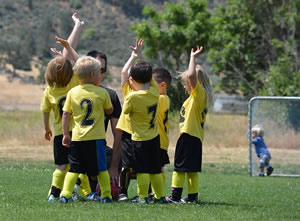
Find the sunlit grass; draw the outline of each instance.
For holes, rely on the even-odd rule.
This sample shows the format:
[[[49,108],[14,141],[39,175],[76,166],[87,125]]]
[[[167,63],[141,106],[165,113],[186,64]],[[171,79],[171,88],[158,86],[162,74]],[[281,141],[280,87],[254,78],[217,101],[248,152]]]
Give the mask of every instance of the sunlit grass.
[[[210,165],[204,165],[204,170],[200,175],[199,195],[200,205],[190,204],[185,205],[181,204],[177,205],[172,204],[162,205],[158,204],[144,205],[137,205],[129,203],[115,203],[104,205],[97,202],[87,202],[89,203],[76,202],[72,204],[62,205],[58,203],[48,203],[46,198],[54,168],[51,162],[13,161],[0,159],[0,220],[120,220],[234,220],[300,220],[300,215],[299,206],[300,184],[296,178],[250,177],[244,173],[246,169],[239,169],[240,165],[228,165],[224,167],[220,164]],[[170,195],[171,177],[172,168],[167,168],[166,177],[166,195]],[[130,185],[129,196],[132,197],[136,195],[136,183],[134,179]],[[186,189],[182,195],[186,196]]]

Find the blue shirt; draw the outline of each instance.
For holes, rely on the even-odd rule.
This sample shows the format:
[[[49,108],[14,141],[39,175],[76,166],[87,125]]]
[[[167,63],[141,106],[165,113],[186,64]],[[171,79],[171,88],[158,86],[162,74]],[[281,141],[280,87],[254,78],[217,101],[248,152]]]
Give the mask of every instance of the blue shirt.
[[[255,146],[255,150],[258,157],[260,157],[262,155],[266,154],[270,155],[270,154],[266,146],[263,138],[258,136],[254,138],[252,142]]]

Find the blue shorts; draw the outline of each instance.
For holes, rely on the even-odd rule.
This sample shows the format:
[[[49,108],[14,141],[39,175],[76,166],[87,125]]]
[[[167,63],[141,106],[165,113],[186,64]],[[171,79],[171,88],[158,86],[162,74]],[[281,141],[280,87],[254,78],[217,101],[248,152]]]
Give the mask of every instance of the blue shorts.
[[[269,163],[271,159],[271,156],[268,154],[261,154],[259,157],[259,168],[264,168],[270,165],[269,164]]]

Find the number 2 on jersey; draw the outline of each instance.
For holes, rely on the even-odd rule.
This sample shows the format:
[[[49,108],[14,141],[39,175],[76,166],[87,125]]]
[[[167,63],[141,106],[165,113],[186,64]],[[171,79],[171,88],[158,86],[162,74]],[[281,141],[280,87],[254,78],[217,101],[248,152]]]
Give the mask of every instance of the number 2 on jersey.
[[[89,119],[90,116],[92,112],[92,102],[88,99],[83,99],[80,103],[81,108],[84,109],[84,103],[86,103],[86,114],[81,124],[83,126],[89,126],[94,124],[94,119]]]
[[[157,107],[157,103],[153,105],[148,107],[148,114],[152,113],[152,118],[149,123],[150,124],[150,128],[154,128],[154,120],[156,115]]]

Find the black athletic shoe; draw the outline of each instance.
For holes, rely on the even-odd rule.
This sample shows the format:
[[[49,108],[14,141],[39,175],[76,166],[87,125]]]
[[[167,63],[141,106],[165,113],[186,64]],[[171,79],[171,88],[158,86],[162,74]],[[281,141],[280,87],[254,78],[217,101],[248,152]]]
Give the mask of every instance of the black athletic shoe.
[[[270,176],[272,173],[274,169],[273,167],[268,167],[267,170],[267,176]]]

